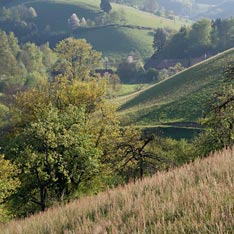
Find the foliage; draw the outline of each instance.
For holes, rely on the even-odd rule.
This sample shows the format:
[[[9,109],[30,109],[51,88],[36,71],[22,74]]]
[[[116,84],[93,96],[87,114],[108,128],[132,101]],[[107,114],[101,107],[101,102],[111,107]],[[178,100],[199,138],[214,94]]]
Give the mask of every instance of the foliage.
[[[10,196],[15,193],[15,192],[20,185],[20,182],[17,176],[19,172],[19,171],[15,164],[13,164],[8,160],[5,159],[4,155],[0,155],[0,222],[5,221],[5,220],[10,217],[7,217],[9,214],[10,213],[6,206],[3,205]]]
[[[51,105],[35,113],[34,121],[31,121],[29,125],[25,126],[24,130],[11,141],[9,150],[14,157],[19,167],[24,172],[20,176],[21,186],[16,195],[22,196],[25,203],[32,202],[40,206],[41,211],[53,203],[53,200],[60,202],[71,198],[74,192],[78,190],[80,183],[84,185],[91,182],[99,173],[99,152],[92,141],[92,135],[86,132],[87,127],[85,111],[80,108],[71,105],[61,111]]]
[[[92,49],[91,45],[87,44],[85,40],[77,40],[69,38],[60,42],[55,50],[58,57],[56,67],[60,65],[60,69],[52,79],[43,79],[30,87],[19,92],[14,96],[8,106],[10,110],[8,114],[8,125],[1,137],[1,145],[8,158],[18,165],[22,173],[18,176],[22,184],[10,201],[15,214],[22,216],[39,210],[43,210],[55,203],[68,200],[88,193],[94,193],[102,189],[106,186],[105,178],[111,173],[108,164],[108,158],[118,135],[119,123],[115,115],[115,110],[112,106],[105,103],[107,81],[95,75],[92,70],[100,61],[100,54]],[[41,73],[45,75],[54,60],[50,50],[46,45],[40,50],[34,44],[28,43],[17,50],[17,56],[25,67],[28,76]],[[66,72],[61,71],[60,60],[70,65],[66,67]],[[47,68],[42,64],[48,60]],[[45,58],[43,52],[49,56]],[[106,145],[107,139],[110,145]]]
[[[19,54],[19,58],[23,63],[28,73],[35,72],[37,72],[44,76],[46,75],[46,71],[45,67],[43,63],[43,54],[41,50],[35,44],[27,42],[23,45],[21,50]]]
[[[0,196],[0,204],[13,193],[14,193],[16,189],[19,185],[19,181],[17,177],[18,171],[17,167],[8,160],[7,161],[4,157],[4,155],[0,155]]]
[[[9,35],[2,31],[0,31],[0,36],[1,40],[0,47],[0,55],[1,59],[0,64],[1,69],[0,74],[0,90],[5,93],[13,93],[25,87],[28,87],[41,81],[44,80],[50,71],[52,65],[56,59],[54,54],[47,44],[43,45],[42,44],[40,48],[33,43],[28,42],[20,46],[18,40],[12,32]]]
[[[233,168],[234,160],[232,148],[214,154],[205,159],[198,159],[194,162],[188,165],[165,172],[160,172],[150,178],[146,178],[142,181],[123,186],[113,190],[109,190],[96,196],[82,198],[65,206],[51,209],[44,213],[29,218],[25,220],[14,221],[0,228],[3,233],[13,234],[19,232],[26,234],[37,233],[68,233],[76,232],[84,234],[97,233],[139,233],[143,234],[150,233],[159,233],[157,234],[170,233],[178,234],[185,233],[206,233],[208,232],[216,234],[232,232],[234,223],[233,210],[233,182],[234,172]]]
[[[125,127],[122,131],[120,140],[117,145],[118,149],[118,154],[116,158],[117,162],[115,165],[117,165],[117,169],[121,175],[125,177],[125,180],[129,181],[129,180],[133,179],[134,181],[138,178],[142,180],[146,175],[153,175],[159,170],[165,169],[175,165],[175,161],[170,157],[167,156],[169,155],[163,156],[166,151],[165,149],[161,150],[153,148],[152,145],[160,147],[163,140],[158,138],[151,134],[142,133],[137,129],[133,126]]]
[[[100,54],[92,50],[91,46],[83,40],[68,39],[61,42],[56,48],[58,59],[66,61],[70,66],[66,67],[67,73],[60,72],[50,81],[43,81],[35,86],[18,93],[15,97],[13,105],[9,106],[11,113],[8,127],[2,138],[1,144],[7,156],[18,165],[22,172],[19,177],[22,184],[11,201],[13,212],[21,217],[39,210],[44,210],[57,202],[66,201],[84,194],[93,193],[103,189],[109,184],[113,177],[111,169],[113,158],[117,153],[116,145],[120,136],[120,126],[115,114],[115,108],[105,102],[106,94],[107,80],[92,73],[93,65],[99,63]],[[26,45],[26,48],[36,48],[32,45]],[[43,57],[39,55],[40,61],[43,61]],[[33,64],[29,68],[36,69]],[[32,58],[32,63],[37,59]]]
[[[219,0],[221,1],[215,0],[112,0],[114,2],[130,6],[159,15],[164,16],[169,16],[180,15],[180,16],[197,20],[197,19],[206,18],[214,19],[217,18],[225,18],[232,17],[232,13],[231,9],[233,8],[233,4],[232,0]]]
[[[0,16],[1,28],[5,30],[5,31],[12,32],[12,31],[17,34],[19,34],[18,33],[22,35],[22,38],[26,38],[34,35],[37,34],[37,27],[34,22],[35,18],[37,18],[37,14],[36,10],[32,7],[27,7],[23,4],[20,5],[12,6],[8,8],[4,7],[0,10]]]
[[[0,45],[0,58],[1,56],[0,65],[0,90],[2,91],[9,88],[9,86],[14,87],[19,87],[23,85],[25,81],[24,79],[25,73],[25,69],[21,62],[17,58],[18,53],[19,55],[20,48],[17,39],[15,38],[13,33],[12,33],[8,35],[4,32],[0,30],[0,36],[1,40]]]
[[[197,146],[197,155],[205,156],[214,151],[219,150],[225,147],[229,147],[233,146],[234,142],[234,124],[233,126],[234,120],[234,90],[231,84],[227,85],[227,84],[223,86],[223,91],[220,93],[216,93],[216,95],[213,99],[210,106],[208,111],[203,121],[204,126],[206,127],[206,131],[197,139],[195,143]],[[230,83],[229,82],[234,79],[233,72],[233,64],[226,70],[225,74],[227,78],[226,82]]]
[[[68,24],[71,29],[72,30],[73,30],[77,29],[80,25],[80,20],[76,14],[74,12],[68,20]]]
[[[107,13],[111,13],[110,12],[112,9],[112,7],[110,3],[110,0],[101,0],[100,7],[100,9]]]
[[[85,80],[89,77],[89,73],[94,70],[100,65],[100,61],[101,55],[100,53],[92,49],[92,46],[85,41],[87,40],[79,40],[72,38],[68,38],[59,42],[56,46],[55,51],[57,54],[59,59],[54,67],[54,75],[61,74],[65,76],[72,81],[74,79]]]
[[[208,104],[210,99],[213,99],[218,90],[223,90],[223,70],[227,63],[233,63],[233,48],[227,51],[211,58],[179,73],[172,77],[149,88],[144,90],[138,95],[127,96],[117,101],[120,105],[122,104],[121,110],[122,120],[126,125],[133,122],[139,125],[150,125],[154,126],[157,124],[183,122],[194,122],[199,120],[208,109]]]
[[[127,21],[126,16],[126,12],[122,9],[121,9],[117,11],[116,10],[109,13],[100,14],[95,20],[96,24],[96,25],[101,26],[112,24],[118,24],[122,25],[126,24]]]
[[[167,39],[167,35],[166,31],[161,28],[157,29],[154,35],[153,48],[158,52],[156,53],[160,53],[165,47]]]
[[[142,78],[144,77],[144,75],[145,71],[142,63],[138,61],[136,61],[130,62],[126,61],[122,63],[121,63],[118,68],[117,73],[119,75],[121,82],[126,83],[140,83]]]
[[[25,21],[31,18],[37,17],[37,14],[34,8],[32,7],[27,8],[26,6],[22,4],[23,5],[16,5],[18,6],[8,8],[4,7],[2,9],[1,16],[1,20],[4,21],[11,21],[20,22]]]
[[[201,57],[201,56],[206,58],[209,54],[213,54],[227,49],[232,47],[234,38],[233,36],[234,34],[233,19],[231,18],[229,19],[218,19],[213,21],[206,19],[202,19],[196,22],[190,27],[183,27],[177,32],[171,32],[170,36],[166,36],[162,29],[157,30],[154,36],[154,41],[153,46],[155,50],[155,54],[154,56],[166,59],[169,58],[179,59],[177,58],[189,59],[189,57]]]
[[[146,71],[145,76],[145,82],[158,82],[159,80],[159,71],[153,68],[150,68],[150,69]]]
[[[20,25],[7,21],[6,23],[1,22],[1,28],[7,32],[14,32],[19,39],[20,45],[28,41],[29,41],[39,45],[49,42],[51,48],[54,48],[57,43],[70,35],[71,31],[67,24],[68,17],[75,13],[81,19],[83,16],[91,27],[80,27],[72,32],[73,36],[81,39],[85,38],[88,42],[92,44],[95,49],[101,52],[110,58],[115,58],[118,62],[127,57],[130,52],[134,50],[139,50],[143,57],[147,57],[151,56],[153,52],[152,46],[152,30],[143,30],[138,28],[134,29],[124,27],[124,28],[116,26],[104,27],[95,27],[94,19],[103,14],[100,14],[100,1],[90,0],[56,0],[54,1],[50,0],[46,1],[42,0],[37,1],[29,0],[30,1],[20,0],[21,3],[28,7],[33,7],[36,11],[38,16],[27,20],[27,25],[24,24]],[[136,9],[117,4],[112,4],[113,10],[109,14],[114,17],[112,21],[118,24],[125,24],[155,28],[160,27],[166,27],[178,29],[183,25],[187,25],[188,24],[187,20],[179,18],[175,21],[159,17],[155,15],[146,13]],[[17,1],[10,4],[5,5],[17,6]],[[56,15],[60,17],[55,17]]]

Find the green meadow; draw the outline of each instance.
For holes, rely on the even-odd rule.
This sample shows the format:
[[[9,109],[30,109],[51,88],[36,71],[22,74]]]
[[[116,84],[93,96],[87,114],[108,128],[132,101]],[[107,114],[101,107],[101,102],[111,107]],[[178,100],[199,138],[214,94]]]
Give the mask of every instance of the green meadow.
[[[117,99],[117,102],[120,106],[120,114],[125,124],[136,123],[139,125],[157,125],[176,122],[197,122],[203,115],[208,110],[209,104],[216,91],[222,90],[224,84],[223,79],[223,72],[228,64],[234,61],[234,49],[231,49],[222,53],[210,58],[205,61],[191,67],[172,77],[140,92],[123,97],[121,99]]]
[[[67,22],[68,18],[75,12],[79,18],[85,17],[87,19],[94,20],[98,15],[102,14],[99,7],[100,2],[95,0],[47,0],[49,1],[41,0],[30,0],[28,1],[25,0],[21,1],[14,1],[13,3],[9,3],[8,6],[12,6],[18,4],[26,4],[28,7],[33,6],[39,16],[34,20],[40,32],[46,32],[47,36],[43,38],[44,42],[49,41],[51,46],[55,45],[57,41],[69,36],[73,36],[77,38],[84,38],[93,45],[94,49],[102,52],[106,56],[108,56],[119,62],[122,58],[126,58],[131,52],[136,52],[144,58],[149,57],[153,54],[153,50],[152,46],[153,40],[153,30],[149,30],[135,29],[118,26],[106,27],[82,28],[76,30],[76,32],[71,34]],[[126,24],[138,26],[151,27],[152,29],[160,27],[166,27],[171,29],[178,30],[183,25],[191,23],[188,20],[177,17],[173,20],[161,17],[129,7],[117,4],[112,4],[114,12],[119,10],[123,11],[126,17]]]

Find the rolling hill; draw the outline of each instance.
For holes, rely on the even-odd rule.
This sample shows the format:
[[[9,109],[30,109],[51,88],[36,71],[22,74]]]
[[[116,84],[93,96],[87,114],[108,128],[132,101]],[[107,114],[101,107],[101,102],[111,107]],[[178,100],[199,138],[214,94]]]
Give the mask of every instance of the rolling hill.
[[[96,50],[103,52],[105,56],[109,56],[119,59],[126,56],[133,51],[140,53],[144,57],[152,56],[153,51],[152,47],[153,37],[153,29],[159,27],[167,27],[171,29],[178,29],[183,25],[188,23],[187,21],[179,18],[172,20],[156,16],[152,14],[141,11],[134,8],[117,4],[113,4],[113,11],[117,11],[121,10],[125,15],[127,25],[136,26],[142,26],[152,28],[147,30],[146,29],[119,27],[118,25],[109,27],[103,27],[83,28],[77,29],[73,36],[79,38],[85,38],[93,45]],[[49,1],[41,0],[22,0],[20,1],[9,1],[5,6],[10,7],[19,4],[24,4],[29,7],[33,7],[36,11],[38,16],[34,21],[37,26],[39,33],[44,32],[43,36],[37,38],[33,37],[29,40],[39,43],[49,41],[52,47],[60,40],[71,35],[67,22],[67,20],[73,13],[77,14],[79,18],[85,17],[87,19],[94,20],[98,15],[102,14],[99,7],[99,1],[93,0],[47,0]],[[0,7],[4,5],[0,2]]]
[[[214,5],[210,5],[207,10],[202,13],[199,14],[192,18],[195,20],[200,18],[204,18],[204,17],[212,19],[223,18],[228,18],[233,17],[234,1],[230,0],[228,1],[220,1],[218,4]]]
[[[106,233],[110,234],[123,233],[121,234],[138,233],[144,234],[151,233],[185,234],[196,233],[210,233],[214,234],[229,233],[233,233],[234,221],[234,172],[233,168],[234,158],[234,149],[229,149],[215,154],[205,159],[198,159],[194,163],[166,172],[161,172],[150,178],[146,178],[142,181],[131,184],[93,196],[82,198],[65,206],[54,208],[21,221],[15,221],[5,225],[1,225],[1,234],[50,234],[54,233],[59,234],[73,234],[77,233],[88,234],[102,234]]]
[[[223,74],[225,67],[228,63],[234,62],[234,49],[230,49],[189,68],[178,74],[164,81],[150,87],[140,92],[123,97],[116,100],[119,104],[122,104],[120,108],[120,113],[123,117],[123,121],[127,124],[135,122],[139,125],[149,125],[153,126],[163,124],[179,122],[196,122],[201,118],[203,113],[207,110],[208,104],[215,92],[220,91],[224,84],[222,80]]]

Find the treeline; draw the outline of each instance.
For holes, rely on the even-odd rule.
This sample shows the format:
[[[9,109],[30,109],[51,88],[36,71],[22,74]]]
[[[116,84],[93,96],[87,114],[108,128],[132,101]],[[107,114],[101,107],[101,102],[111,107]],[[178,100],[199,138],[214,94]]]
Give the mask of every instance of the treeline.
[[[193,7],[194,0],[184,0],[180,1],[166,0],[113,0],[113,2],[114,2],[131,6],[136,7],[142,10],[157,14],[158,15],[166,16],[172,14],[178,14],[183,15],[188,14],[192,11]]]
[[[101,76],[94,72],[101,62],[101,54],[93,49],[86,41],[68,38],[59,42],[53,51],[47,46],[38,47],[30,43],[19,46],[14,35],[1,32],[0,48],[1,74],[1,103],[5,105],[8,110],[2,116],[0,128],[0,220],[5,221],[13,217],[24,217],[38,211],[43,211],[54,205],[68,202],[73,199],[89,194],[95,194],[111,187],[151,175],[160,170],[168,169],[191,161],[197,156],[206,156],[210,151],[223,148],[233,144],[233,92],[232,87],[228,87],[229,93],[225,92],[220,95],[205,120],[208,130],[191,144],[184,140],[178,141],[170,139],[164,139],[154,135],[142,132],[134,126],[122,127],[116,111],[116,109],[108,98],[107,90],[110,84],[112,77]],[[227,72],[228,79],[233,79],[233,66]]]
[[[55,56],[53,55],[52,51],[47,44],[43,45],[39,47],[32,43],[28,42],[20,46],[16,37],[11,32],[8,36],[4,31],[0,31],[0,41],[1,39],[0,48],[0,58],[1,56],[0,65],[0,92],[5,92],[3,93],[11,92],[22,89],[24,87],[29,87],[35,84],[44,79],[55,60]]]
[[[145,11],[150,12],[157,15],[165,17],[172,18],[176,15],[182,16],[188,18],[199,18],[203,17],[216,18],[215,15],[220,15],[224,18],[231,16],[230,12],[228,10],[228,6],[232,7],[231,2],[233,0],[219,0],[221,1],[213,0],[208,1],[198,0],[111,0],[114,2],[131,6],[139,9]],[[213,15],[209,13],[212,11]],[[227,15],[224,14],[227,13]]]
[[[36,10],[32,7],[27,7],[24,5],[15,5],[17,6],[6,8],[8,7],[2,7],[0,10],[0,17],[1,29],[8,32],[12,31],[19,37],[21,41],[28,41],[30,37],[31,38],[38,34],[38,28],[36,24],[35,19],[37,18],[37,14]]]
[[[107,99],[112,77],[101,76],[95,73],[96,67],[100,67],[101,59],[101,54],[93,49],[86,41],[69,38],[58,43],[53,51],[47,45],[39,47],[29,42],[19,47],[15,35],[1,32],[0,48],[1,64],[1,104],[6,106],[7,111],[1,112],[0,159],[0,219],[4,221],[12,217],[23,217],[57,204],[63,203],[88,194],[93,194],[111,187],[152,174],[158,171],[191,159],[187,150],[191,146],[185,141],[164,140],[150,135],[143,135],[140,130],[133,126],[125,127],[121,126],[114,106]]]
[[[53,31],[48,21],[48,25],[41,25],[39,19],[41,16],[37,14],[37,9],[32,7],[28,7],[23,4],[13,6],[5,7],[0,8],[0,16],[1,30],[8,32],[14,32],[18,39],[19,39],[20,43],[24,43],[28,41],[33,41],[39,45],[46,42],[46,41],[50,41],[50,44],[54,46],[59,41],[67,37],[68,37],[69,33],[72,33],[77,30],[91,27],[92,28],[98,26],[103,26],[111,24],[119,24],[124,25],[126,22],[126,15],[123,9],[112,11],[107,13],[104,11],[96,16],[95,18],[85,18],[84,15],[77,15],[75,12],[71,15],[67,15],[67,21],[63,22],[68,25],[64,27],[64,31],[60,32]]]
[[[175,33],[162,29],[157,29],[154,38],[154,42],[153,46],[155,50],[155,54],[154,56],[167,59],[189,58],[193,57],[206,56],[214,54],[225,50],[230,48],[234,46],[234,18],[228,19],[217,19],[211,21],[207,19],[203,19],[194,23],[191,27],[182,27],[179,32]]]

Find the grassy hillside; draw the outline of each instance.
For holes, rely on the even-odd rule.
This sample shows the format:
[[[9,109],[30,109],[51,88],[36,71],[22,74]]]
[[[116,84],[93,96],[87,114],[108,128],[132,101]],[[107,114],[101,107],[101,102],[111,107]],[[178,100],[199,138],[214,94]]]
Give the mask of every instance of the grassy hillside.
[[[23,0],[17,1],[9,2],[8,6],[12,6],[21,3],[25,3],[28,7],[33,6],[39,16],[34,20],[40,32],[44,31],[47,32],[40,40],[45,41],[49,40],[51,45],[54,46],[57,41],[70,35],[70,31],[66,21],[73,13],[77,14],[79,18],[86,17],[84,18],[94,20],[101,12],[99,7],[100,1],[96,0],[47,0],[49,1],[41,0]],[[102,51],[105,55],[119,58],[124,56],[125,57],[132,51],[138,51],[144,57],[151,56],[153,52],[152,46],[153,38],[152,30],[145,30],[115,27],[103,27],[105,28],[89,29],[78,29],[74,35],[76,38],[85,38],[93,45],[96,50]],[[181,25],[188,24],[185,20],[178,18],[175,20],[171,20],[156,16],[152,14],[140,11],[134,8],[129,7],[116,4],[112,4],[114,12],[115,11],[122,9],[125,13],[127,21],[126,23],[130,25],[142,26],[155,28],[160,27],[167,27],[173,29],[179,29]]]
[[[201,117],[203,112],[207,109],[209,101],[214,93],[221,90],[223,85],[224,85],[222,79],[225,66],[230,62],[234,62],[234,49],[231,49],[223,53],[219,54],[176,75],[141,92],[127,96],[117,100],[121,104],[120,113],[124,116],[123,119],[126,123],[135,122],[140,125],[154,125],[171,122],[187,122],[196,121]]]
[[[147,178],[140,182],[132,184],[91,197],[83,198],[77,201],[62,207],[51,209],[42,214],[39,214],[25,220],[12,222],[1,228],[1,233],[6,234],[66,234],[80,233],[85,234],[114,234],[118,233],[127,234],[131,233],[135,234],[162,233],[174,234],[209,233],[215,234],[234,233],[234,172],[233,168],[234,160],[234,150],[226,150],[202,160],[197,160],[193,163],[171,171],[159,173],[151,178]]]

